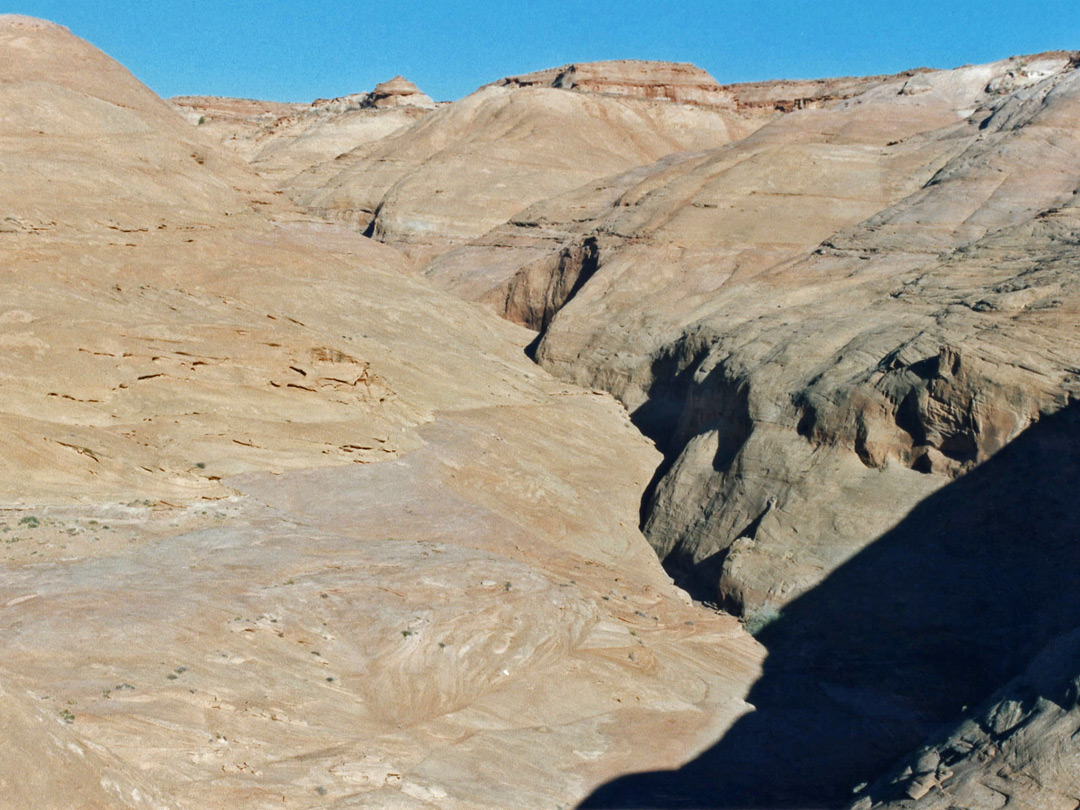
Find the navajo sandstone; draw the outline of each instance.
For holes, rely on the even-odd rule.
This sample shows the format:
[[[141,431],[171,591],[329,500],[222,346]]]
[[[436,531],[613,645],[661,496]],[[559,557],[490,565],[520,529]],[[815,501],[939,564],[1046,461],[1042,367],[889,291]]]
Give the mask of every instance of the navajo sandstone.
[[[597,790],[587,806],[843,802],[863,782],[855,806],[1075,806],[1076,603],[1068,574],[1075,569],[1080,287],[1080,72],[1070,52],[903,75],[723,86],[694,66],[636,62],[578,64],[500,80],[453,104],[436,104],[400,76],[366,93],[306,105],[189,97],[164,104],[112,61],[56,26],[10,15],[0,19],[6,200],[3,390],[6,522],[1,603],[11,654],[0,671],[6,749],[0,785],[21,806],[230,806],[553,806],[575,801],[622,772],[653,771]],[[759,624],[769,655],[728,616],[693,606],[661,569],[656,555],[687,589]],[[46,760],[63,778],[21,779]]]

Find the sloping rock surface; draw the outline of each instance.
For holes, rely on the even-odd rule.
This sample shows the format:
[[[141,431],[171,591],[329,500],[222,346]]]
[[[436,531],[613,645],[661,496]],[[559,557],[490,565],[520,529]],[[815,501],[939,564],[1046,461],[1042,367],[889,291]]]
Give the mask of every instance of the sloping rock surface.
[[[0,122],[0,157],[5,167],[2,180],[5,211],[0,211],[0,227],[7,233],[65,231],[84,226],[122,230],[157,229],[167,217],[175,226],[195,227],[226,214],[238,214],[266,201],[267,188],[238,160],[215,150],[212,139],[184,126],[171,108],[104,54],[69,35],[59,26],[16,15],[1,15],[0,42],[6,57],[0,65],[0,102],[5,113]]]
[[[832,108],[791,113],[727,147],[609,180],[580,205],[574,194],[537,207],[470,248],[464,262],[494,256],[488,267],[504,275],[521,259],[512,280],[480,294],[515,319],[545,331],[535,350],[541,364],[570,380],[615,392],[670,459],[646,505],[646,531],[662,556],[703,573],[732,609],[787,601],[888,528],[922,497],[989,456],[1033,422],[1070,401],[1078,348],[1072,327],[1077,173],[1070,168],[1077,149],[1077,73],[1064,55],[1027,61],[1027,83],[1003,97],[986,89],[1018,70],[1013,62],[921,76],[933,89],[908,96],[904,77]],[[430,265],[430,275],[453,272],[454,253]],[[593,217],[586,227],[569,220],[583,204]]]
[[[263,180],[102,54],[57,25],[0,16],[0,93],[5,99],[3,150],[0,311],[0,630],[5,652],[0,684],[0,805],[43,808],[484,807],[566,806],[619,772],[687,761],[749,709],[742,699],[759,670],[763,651],[731,618],[693,606],[665,575],[637,527],[637,496],[659,458],[613,399],[556,381],[523,357],[529,333],[406,274],[396,251],[302,214],[268,191]]]
[[[686,73],[691,67],[654,63],[626,63],[646,66],[632,71],[633,79],[649,87],[616,94],[597,92],[595,82],[573,87],[540,80],[490,85],[430,115],[397,136],[315,168],[285,189],[303,207],[325,216],[351,223],[384,241],[427,244],[439,247],[481,235],[531,204],[599,178],[655,160],[669,153],[712,147],[743,137],[762,123],[768,116],[739,114],[720,108],[655,99],[650,88],[669,88],[670,74]],[[608,76],[607,72],[590,70],[590,76]],[[695,67],[693,81],[706,81],[699,73]]]
[[[1021,573],[1048,548],[1067,547],[1069,476],[1050,474],[1009,512],[1005,537],[972,515],[990,548],[1005,549],[1011,536],[1025,548],[1023,567],[980,576],[947,560],[975,561],[976,536],[943,511],[935,524],[917,505],[955,502],[931,498],[1048,421],[1080,397],[1080,340],[1077,335],[1080,172],[1080,75],[1075,54],[1055,53],[948,71],[919,71],[850,88],[850,97],[798,105],[739,141],[697,154],[674,155],[539,202],[484,235],[437,257],[426,268],[427,277],[541,332],[531,350],[540,364],[568,381],[613,392],[667,455],[642,504],[645,532],[671,571],[703,598],[715,598],[756,625],[782,617],[763,637],[772,657],[749,699],[758,707],[709,754],[647,793],[642,779],[593,798],[595,807],[681,795],[688,802],[835,802],[933,729],[1013,676],[1051,635],[1075,625],[1075,599],[1062,582],[1043,596],[1003,598],[1033,611],[1028,623],[952,605],[923,614],[902,602],[873,608],[872,590],[894,581],[903,593],[969,593],[971,605],[988,580],[1003,594],[1047,578]],[[1025,739],[1027,763],[1047,756],[1047,789],[1068,797],[1071,787],[1053,766],[1059,730]],[[964,490],[990,514],[1010,488],[982,491],[976,478]],[[920,552],[909,513],[949,551]]]
[[[692,66],[629,62],[576,65],[507,79],[439,110],[400,76],[369,93],[302,106],[185,98],[172,109],[105,56],[51,23],[1,15],[4,193],[0,387],[1,614],[8,653],[0,678],[4,741],[0,786],[43,807],[271,806],[530,807],[571,803],[619,773],[641,772],[593,791],[585,807],[837,804],[944,723],[956,725],[861,795],[856,806],[1073,806],[1077,605],[1066,580],[1074,567],[1076,401],[1079,397],[1080,77],[1075,54],[1055,53],[948,71],[723,87]],[[729,617],[695,608],[662,571],[653,549],[686,586],[744,616],[769,648],[769,656]],[[538,331],[528,351],[558,381],[523,358],[531,333],[436,289],[431,282]],[[360,237],[358,229],[430,261],[419,279],[396,249]],[[58,780],[21,779],[36,761],[64,773]]]

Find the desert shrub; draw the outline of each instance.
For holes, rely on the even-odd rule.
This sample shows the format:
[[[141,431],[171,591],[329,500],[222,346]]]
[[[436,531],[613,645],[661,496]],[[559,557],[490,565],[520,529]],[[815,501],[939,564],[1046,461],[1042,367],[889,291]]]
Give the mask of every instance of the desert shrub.
[[[773,605],[767,603],[747,611],[743,617],[743,625],[747,632],[754,636],[758,635],[767,627],[782,617],[782,611]]]

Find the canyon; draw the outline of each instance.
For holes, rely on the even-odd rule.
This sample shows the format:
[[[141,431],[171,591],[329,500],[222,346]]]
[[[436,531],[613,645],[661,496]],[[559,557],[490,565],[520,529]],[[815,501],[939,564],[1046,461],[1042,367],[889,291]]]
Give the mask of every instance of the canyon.
[[[162,100],[108,56],[51,22],[0,14],[3,296],[0,300],[0,621],[7,654],[0,668],[0,806],[13,808],[378,807],[1053,807],[1077,807],[1080,600],[1074,596],[1080,475],[1080,53],[1054,52],[959,68],[876,76],[723,85],[694,65],[635,61],[581,63],[495,80],[456,102],[436,102],[401,75],[358,94],[306,104],[197,96]]]

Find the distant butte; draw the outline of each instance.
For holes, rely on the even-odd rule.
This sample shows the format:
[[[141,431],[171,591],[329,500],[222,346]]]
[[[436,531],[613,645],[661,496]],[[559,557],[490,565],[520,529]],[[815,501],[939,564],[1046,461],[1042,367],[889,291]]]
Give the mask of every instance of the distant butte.
[[[617,60],[574,64],[501,79],[495,85],[518,87],[542,86],[593,93],[602,93],[716,106],[731,106],[731,97],[707,71],[688,63],[674,63],[658,61]]]
[[[432,99],[421,91],[414,83],[399,75],[376,86],[369,96],[368,103],[377,108],[382,108],[402,106],[413,106],[432,110],[436,105]]]

